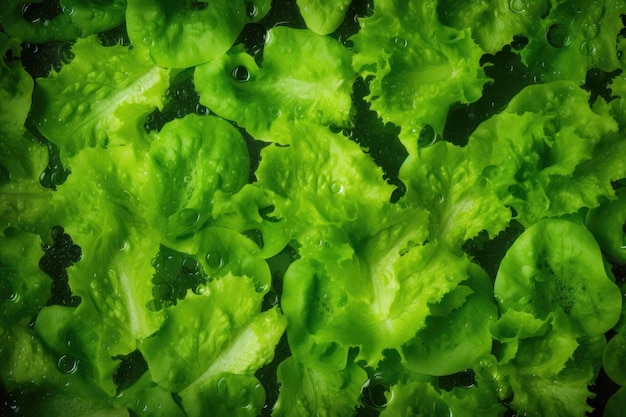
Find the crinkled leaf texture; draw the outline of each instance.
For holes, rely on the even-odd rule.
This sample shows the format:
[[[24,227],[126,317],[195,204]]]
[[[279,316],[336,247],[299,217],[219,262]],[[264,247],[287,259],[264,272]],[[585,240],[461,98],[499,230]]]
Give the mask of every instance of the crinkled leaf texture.
[[[470,2],[462,0],[441,0],[438,6],[439,16],[443,24],[453,27],[459,30],[470,28],[472,37],[481,48],[487,53],[494,54],[512,41],[516,35],[528,35],[541,21],[536,16],[541,16],[549,10],[551,1],[547,0],[514,0],[508,1],[492,0],[481,2]]]
[[[256,383],[239,401],[231,401],[241,395],[232,378],[244,379],[243,386],[248,386],[255,371],[273,358],[275,346],[285,329],[285,319],[276,309],[260,312],[264,291],[259,291],[251,277],[228,274],[207,283],[194,293],[190,293],[174,307],[167,308],[167,316],[161,329],[141,343],[140,348],[151,370],[152,378],[161,386],[170,391],[179,393],[185,410],[192,416],[205,415],[216,402],[221,402],[223,407],[229,407],[233,410],[249,405],[255,409],[250,411],[255,414],[265,401],[258,401]],[[235,387],[227,388],[233,382]],[[246,405],[238,403],[247,400]]]
[[[69,284],[74,295],[82,298],[77,308],[52,306],[42,309],[37,321],[37,330],[53,349],[62,353],[68,349],[68,341],[72,341],[71,354],[81,358],[104,389],[112,395],[116,391],[110,376],[118,362],[114,357],[128,354],[136,349],[136,342],[148,336],[158,329],[163,319],[163,313],[150,311],[147,306],[152,297],[152,267],[148,261],[137,263],[137,259],[149,260],[156,255],[159,247],[158,236],[139,214],[140,197],[145,181],[147,158],[139,158],[132,146],[103,150],[96,148],[86,149],[71,160],[72,174],[55,194],[51,204],[53,208],[48,220],[51,224],[62,224],[82,250],[82,259],[69,270]]]
[[[150,185],[144,192],[147,203],[146,214],[162,232],[166,241],[173,241],[198,231],[210,218],[215,194],[218,190],[225,194],[224,198],[235,193],[247,182],[249,167],[249,157],[245,142],[238,130],[222,119],[211,116],[203,117],[193,114],[180,119],[176,119],[166,124],[150,144]]]
[[[399,203],[423,207],[429,211],[429,239],[433,241],[441,241],[451,245],[460,247],[468,240],[478,235],[484,229],[493,237],[505,229],[511,217],[511,211],[501,203],[493,187],[482,174],[480,167],[473,166],[467,148],[463,148],[441,141],[427,147],[419,147],[416,154],[410,155],[402,165],[399,176],[406,185],[407,191]]]
[[[310,368],[300,363],[293,357],[289,357],[278,365],[278,381],[281,385],[281,390],[273,411],[272,416],[277,417],[304,417],[313,414],[331,417],[342,417],[354,414],[354,409],[358,402],[362,388],[367,379],[367,374],[361,367],[351,362],[342,370],[328,370],[317,368]]]
[[[564,312],[580,330],[583,335],[594,336],[602,335],[617,323],[621,312],[621,296],[619,288],[606,274],[602,254],[593,236],[585,227],[567,220],[548,219],[539,222],[528,229],[518,238],[502,260],[495,283],[494,291],[503,310],[511,309],[527,312],[542,320],[555,311]]]
[[[316,33],[323,35],[329,34],[333,32],[339,27],[345,16],[350,4],[350,0],[341,0],[329,2],[321,0],[297,0],[297,4],[301,14],[307,25],[307,27]]]
[[[582,207],[597,207],[602,197],[614,198],[615,194],[610,182],[626,176],[626,161],[621,157],[626,151],[626,145],[614,119],[608,115],[595,113],[588,105],[588,93],[569,81],[559,81],[550,83],[526,87],[510,103],[505,111],[483,122],[472,135],[467,146],[470,160],[477,170],[481,169],[491,188],[495,189],[502,202],[515,208],[518,220],[525,226],[529,226],[544,217],[553,217],[576,212]]]
[[[380,415],[382,417],[427,416],[437,417],[460,416],[464,417],[481,416],[500,416],[504,411],[503,405],[499,404],[491,386],[485,384],[484,387],[480,385],[481,381],[475,386],[467,388],[456,388],[449,392],[435,387],[431,382],[418,380],[402,382],[394,386],[389,395],[390,399],[387,405]]]
[[[258,139],[274,141],[273,136],[268,132],[276,120],[303,120],[324,125],[333,124],[341,126],[349,126],[352,82],[355,76],[351,68],[351,53],[336,40],[305,30],[278,26],[267,31],[262,66],[257,65],[252,57],[243,51],[242,47],[235,47],[228,53],[195,69],[194,80],[200,94],[200,102],[222,117],[234,121]]]
[[[259,11],[264,12],[269,10],[268,1],[259,1],[260,7],[255,7],[255,2],[240,0],[191,1],[171,0],[128,0],[126,19],[130,40],[140,49],[148,50],[151,57],[158,66],[172,68],[186,68],[204,63],[221,56],[231,47],[246,23],[259,18]],[[250,10],[256,10],[252,16],[248,16],[247,5]]]
[[[586,220],[587,227],[591,230],[605,254],[606,253],[615,261],[622,264],[626,263],[626,232],[623,225],[626,224],[626,188],[622,188],[617,191],[618,196],[617,200],[608,201],[604,202],[601,206],[589,211]]]
[[[136,48],[131,49],[118,45],[110,47],[102,47],[95,35],[84,39],[79,39],[72,48],[75,58],[59,72],[37,81],[33,101],[32,115],[40,131],[51,141],[59,146],[63,155],[72,156],[85,147],[120,145],[125,144],[129,137],[136,137],[142,126],[145,116],[161,105],[163,93],[168,86],[169,71],[155,66],[145,52]]]
[[[512,408],[519,412],[534,416],[553,415],[581,415],[591,410],[586,401],[591,395],[587,388],[599,371],[606,344],[604,333],[613,327],[619,318],[622,306],[620,290],[606,274],[600,249],[592,235],[584,226],[567,220],[550,219],[540,221],[525,231],[510,248],[502,261],[495,283],[494,289],[502,314],[501,318],[491,331],[499,342],[493,353],[499,362],[496,372],[506,376],[500,379],[500,389],[507,394],[513,394]]]
[[[37,9],[44,0],[33,1],[23,0],[7,0],[0,10],[0,22],[4,30],[12,38],[18,39],[24,42],[32,42],[39,43],[57,41],[70,41],[75,39],[81,34],[81,29],[72,23],[69,14],[61,12],[50,19],[39,15]]]
[[[523,62],[543,77],[546,82],[556,80],[569,80],[579,85],[584,83],[588,69],[597,68],[609,72],[621,67],[616,46],[618,35],[623,26],[620,16],[626,12],[626,4],[621,0],[588,1],[584,0],[554,1],[546,17],[531,27],[528,33],[529,43],[520,53]]]
[[[470,29],[458,30],[441,24],[437,15],[437,1],[429,0],[417,2],[404,0],[386,0],[376,2],[374,15],[360,20],[361,29],[352,39],[354,43],[353,68],[365,79],[373,77],[369,83],[370,94],[366,98],[384,122],[391,122],[401,127],[401,138],[410,153],[422,129],[428,125],[437,132],[442,133],[448,109],[455,103],[470,103],[481,97],[482,87],[488,80],[480,65],[481,49],[472,41]]]

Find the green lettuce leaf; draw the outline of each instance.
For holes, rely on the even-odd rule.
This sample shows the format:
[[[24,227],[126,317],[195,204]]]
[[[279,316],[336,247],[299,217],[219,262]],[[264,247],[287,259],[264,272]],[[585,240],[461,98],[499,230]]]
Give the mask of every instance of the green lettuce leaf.
[[[150,56],[158,66],[173,68],[186,68],[204,63],[221,56],[230,48],[247,22],[257,20],[260,12],[265,14],[269,9],[267,0],[260,1],[257,8],[256,2],[239,0],[235,1],[225,0],[208,1],[128,0],[126,15],[127,28],[130,39],[137,48],[148,50]]]
[[[313,413],[330,417],[339,417],[353,415],[355,407],[358,403],[362,388],[367,379],[367,375],[365,371],[354,363],[348,363],[344,369],[338,370],[328,370],[317,368],[310,368],[300,363],[293,357],[289,357],[279,364],[278,371],[278,380],[282,388],[272,414],[275,417],[287,416],[292,417],[309,416]]]
[[[541,22],[536,16],[542,16],[550,9],[552,1],[544,0],[515,0],[507,1],[491,0],[483,2],[471,2],[460,0],[441,0],[438,6],[439,16],[443,24],[462,30],[470,27],[472,37],[481,48],[487,53],[494,54],[512,41],[516,35],[528,36]]]
[[[96,0],[59,0],[64,14],[68,15],[73,25],[81,29],[80,36],[84,37],[93,34],[106,31],[115,28],[125,21],[126,4],[128,0],[110,0],[106,1]]]
[[[437,0],[414,2],[403,0],[384,0],[376,3],[373,16],[360,19],[361,29],[352,39],[354,43],[353,67],[364,80],[373,77],[369,83],[370,94],[366,98],[384,122],[391,122],[401,127],[401,139],[410,152],[422,129],[429,126],[441,135],[448,110],[455,103],[471,103],[481,96],[482,87],[488,80],[480,65],[481,49],[472,41],[470,29],[458,30],[441,24],[437,15]]]
[[[495,191],[483,175],[480,169],[472,165],[467,150],[442,141],[428,147],[420,147],[415,154],[410,154],[401,167],[399,177],[406,184],[407,190],[400,203],[413,205],[424,208],[429,211],[429,240],[439,241],[459,247],[485,229],[491,237],[505,229],[511,217],[511,211],[501,203]]]
[[[510,248],[501,263],[494,286],[494,291],[501,307],[504,311],[511,309],[530,313],[543,321],[554,312],[564,312],[584,335],[598,336],[610,329],[617,323],[620,315],[622,302],[619,288],[606,274],[601,252],[593,236],[585,227],[566,220],[549,219],[538,222],[523,233]]]
[[[603,356],[603,367],[608,376],[616,383],[623,386],[626,385],[626,335],[624,331],[620,331],[611,338],[606,347]]]
[[[239,131],[224,120],[212,116],[204,117],[193,114],[167,123],[151,142],[149,151],[151,162],[149,173],[149,184],[143,195],[146,203],[146,217],[150,218],[155,226],[163,231],[164,238],[170,241],[192,234],[201,228],[211,217],[215,193],[219,190],[225,194],[224,198],[235,193],[247,182],[249,169],[249,157],[245,142]]]
[[[597,207],[602,196],[611,198],[615,195],[610,182],[626,176],[626,164],[623,159],[617,156],[626,143],[618,132],[615,120],[605,114],[597,114],[588,107],[588,93],[569,82],[555,82],[546,84],[526,87],[509,104],[505,111],[482,123],[471,136],[467,148],[473,163],[487,178],[488,183],[495,189],[502,202],[515,208],[518,220],[527,227],[543,217],[552,217],[576,212],[583,207]],[[513,131],[509,126],[517,126]]]
[[[623,413],[624,407],[626,407],[626,387],[621,387],[618,391],[609,398],[606,404],[604,413],[602,417],[618,417]]]
[[[430,381],[410,380],[393,386],[388,396],[389,402],[380,415],[382,417],[402,417],[410,415],[439,417],[456,416],[500,416],[504,411],[504,406],[498,402],[492,386],[486,381],[479,380],[467,386],[457,387],[449,391],[435,387]]]
[[[267,31],[262,66],[257,65],[253,58],[243,51],[243,47],[235,47],[228,53],[195,69],[194,80],[200,94],[200,102],[222,117],[234,121],[258,139],[275,141],[268,131],[277,120],[302,120],[323,125],[333,124],[341,126],[349,126],[353,74],[350,63],[351,55],[338,41],[307,31],[278,26]]]
[[[155,66],[146,54],[139,49],[129,49],[122,46],[102,47],[95,35],[87,38],[78,40],[72,48],[75,58],[58,73],[53,73],[48,78],[38,79],[34,94],[32,114],[39,130],[50,140],[59,146],[63,158],[74,155],[84,148],[98,146],[102,147],[125,144],[129,137],[138,137],[146,115],[162,105],[162,96],[168,85],[169,71]]]
[[[326,2],[319,0],[297,0],[297,4],[301,14],[308,28],[314,32],[323,35],[329,34],[335,31],[344,19],[351,0],[342,0],[331,2]]]
[[[254,281],[246,276],[238,276],[228,273],[202,286],[172,307],[167,308],[167,316],[161,329],[141,343],[140,348],[150,368],[153,380],[169,391],[179,392],[184,408],[193,415],[204,415],[217,396],[222,401],[227,400],[229,391],[220,393],[219,375],[225,373],[252,376],[256,370],[273,359],[275,346],[282,334],[285,326],[285,319],[276,309],[260,312],[264,291],[259,291]],[[252,398],[249,403],[258,406],[253,389],[249,394]],[[240,407],[236,402],[227,407]],[[209,397],[201,399],[207,391]]]
[[[617,191],[618,196],[617,200],[609,201],[594,209],[589,211],[587,215],[586,222],[587,227],[591,230],[603,251],[616,261],[623,264],[626,263],[626,232],[623,225],[626,224],[626,188],[622,188]]]
[[[626,14],[626,4],[620,0],[606,0],[594,3],[583,0],[567,0],[556,2],[545,17],[528,33],[529,43],[520,53],[523,62],[537,73],[541,74],[545,81],[560,80],[570,80],[579,85],[584,83],[587,71],[594,68],[609,72],[621,67],[616,46],[617,37],[624,25],[619,15]]]
[[[118,147],[105,150],[94,148],[86,149],[71,160],[72,173],[55,194],[52,203],[54,209],[49,219],[51,225],[62,224],[83,253],[81,260],[69,270],[69,285],[74,296],[81,297],[77,308],[54,306],[44,308],[39,315],[36,329],[50,346],[60,353],[68,349],[68,340],[73,340],[72,355],[82,358],[104,390],[113,395],[116,389],[110,377],[118,362],[114,357],[128,354],[136,349],[137,342],[156,331],[163,320],[163,313],[150,311],[147,306],[152,297],[152,267],[148,260],[155,256],[159,248],[158,236],[138,213],[141,193],[145,182],[147,158],[139,158],[132,147]],[[87,183],[83,178],[91,178]]]
[[[5,230],[0,236],[0,302],[1,322],[0,332],[5,328],[17,323],[27,324],[45,304],[50,296],[50,279],[39,269],[39,260],[43,254],[41,238],[35,234],[23,232],[17,232],[11,233]]]
[[[412,339],[402,347],[402,355],[406,362],[404,366],[415,372],[430,375],[447,375],[456,373],[468,368],[472,368],[479,358],[490,353],[492,346],[492,336],[490,327],[497,317],[497,307],[493,299],[493,289],[488,275],[478,265],[471,265],[469,269],[469,279],[444,296],[440,302],[431,307],[432,315],[426,318],[425,327]]]
[[[36,42],[34,43],[57,41],[68,41],[76,39],[81,34],[81,29],[72,23],[70,16],[59,7],[54,7],[54,2],[43,0],[30,1],[26,0],[7,0],[5,5],[0,9],[0,22],[4,30],[10,37],[25,42]]]

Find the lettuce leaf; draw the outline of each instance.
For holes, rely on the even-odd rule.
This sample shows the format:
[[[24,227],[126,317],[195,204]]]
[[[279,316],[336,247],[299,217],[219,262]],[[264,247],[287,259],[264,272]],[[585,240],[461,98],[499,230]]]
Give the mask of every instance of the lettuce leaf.
[[[334,124],[340,126],[349,126],[351,106],[351,93],[353,74],[350,64],[351,55],[338,41],[307,31],[278,26],[267,31],[261,67],[240,47],[235,47],[220,57],[196,68],[194,75],[195,83],[200,93],[200,102],[219,115],[235,122],[259,140],[274,141],[273,135],[267,133],[276,121],[304,120],[322,125]]]
[[[410,152],[422,129],[428,126],[438,133],[442,133],[448,109],[455,103],[471,103],[481,96],[482,87],[488,80],[480,65],[481,49],[472,41],[470,29],[458,30],[441,24],[437,15],[437,0],[428,0],[417,3],[404,0],[387,0],[377,2],[372,16],[360,20],[361,30],[351,38],[354,43],[353,67],[363,79],[372,78],[369,84],[370,94],[366,98],[385,123],[392,122],[402,128],[400,138]]]
[[[38,80],[34,93],[32,115],[39,130],[51,141],[57,144],[61,150],[62,158],[73,156],[84,148],[98,146],[103,147],[125,144],[128,132],[132,138],[137,137],[146,115],[162,104],[162,97],[169,82],[169,71],[153,65],[146,53],[138,49],[129,49],[120,45],[109,47],[102,47],[95,35],[87,38],[78,40],[71,50],[76,57],[58,73],[53,73],[47,78]]]

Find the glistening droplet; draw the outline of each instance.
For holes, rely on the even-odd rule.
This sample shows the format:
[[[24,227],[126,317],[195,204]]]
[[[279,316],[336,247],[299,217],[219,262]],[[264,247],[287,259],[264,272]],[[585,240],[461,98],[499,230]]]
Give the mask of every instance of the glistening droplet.
[[[556,23],[549,27],[546,33],[546,39],[550,45],[556,48],[560,48],[564,47],[569,44],[570,38],[569,29],[564,24]]]
[[[237,81],[242,83],[246,82],[250,80],[250,74],[247,68],[243,66],[238,66],[233,69],[232,74],[233,79]]]

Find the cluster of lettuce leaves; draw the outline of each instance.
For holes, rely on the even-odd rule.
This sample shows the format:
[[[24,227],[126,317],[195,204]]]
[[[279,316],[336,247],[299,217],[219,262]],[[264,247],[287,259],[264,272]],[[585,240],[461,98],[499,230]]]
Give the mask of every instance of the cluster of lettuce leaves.
[[[8,398],[2,406],[17,415],[80,416],[354,416],[582,416],[592,411],[590,387],[602,371],[618,385],[626,385],[626,316],[622,309],[626,287],[611,271],[626,264],[626,41],[623,0],[376,0],[369,2],[299,0],[291,6],[299,18],[265,28],[260,51],[253,52],[237,39],[248,28],[285,6],[268,0],[81,0],[35,1],[8,0],[0,11],[0,378]],[[517,57],[530,81],[484,116],[463,141],[445,128],[452,109],[478,102],[493,83],[486,58],[506,49]],[[72,42],[66,65],[34,80],[22,64],[24,51],[57,42]],[[200,97],[195,111],[180,111],[152,129],[150,124],[184,94]],[[397,128],[392,139],[355,123],[368,110],[374,122]],[[604,416],[618,416],[626,406],[626,388],[619,388],[605,406]],[[402,149],[396,172],[379,161],[373,149]],[[503,251],[489,267],[470,250],[480,244]],[[106,46],[100,33],[125,27],[130,41]],[[601,94],[589,92],[589,74],[609,74]],[[261,377],[276,361],[277,399]],[[356,10],[357,29],[346,39],[336,34]],[[368,88],[363,98],[356,97],[357,84]],[[527,42],[511,51],[510,43],[521,38]]]

